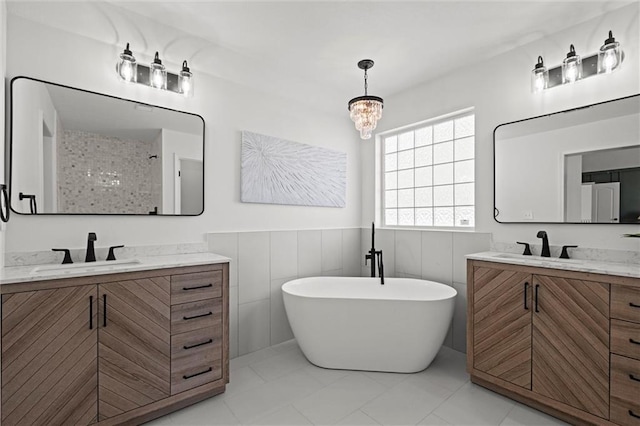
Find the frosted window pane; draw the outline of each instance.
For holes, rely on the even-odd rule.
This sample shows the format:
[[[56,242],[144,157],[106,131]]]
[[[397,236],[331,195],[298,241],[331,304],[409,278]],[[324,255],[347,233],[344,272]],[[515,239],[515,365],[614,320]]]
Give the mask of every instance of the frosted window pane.
[[[415,151],[415,167],[419,167],[433,164],[432,148],[433,147],[429,146],[421,148],[417,148]]]
[[[397,137],[396,135],[385,138],[385,153],[389,153],[397,151]]]
[[[449,162],[453,162],[453,142],[442,143],[433,145],[433,160],[434,164]]]
[[[413,207],[414,205],[414,189],[404,189],[406,190],[402,190],[398,191],[398,207],[400,208]]]
[[[414,224],[414,209],[410,208],[412,209],[400,209],[398,210],[399,214],[398,223],[400,225],[409,225],[413,226]]]
[[[455,161],[470,159],[474,158],[474,137],[469,137],[461,139],[455,141]]]
[[[472,227],[475,226],[474,211],[475,211],[474,207],[456,207],[455,212],[455,226],[468,226]]]
[[[415,191],[415,202],[417,207],[427,207],[432,206],[432,187],[428,187],[424,188],[417,188]]]
[[[466,182],[470,182],[474,181],[474,160],[466,160],[468,161],[456,162],[455,165],[455,182],[458,183]]]
[[[410,169],[408,170],[399,171],[398,173],[398,188],[409,188],[414,186],[414,169]]]
[[[448,185],[446,186],[439,186],[433,187],[433,194],[434,206],[453,206],[453,185]]]
[[[397,172],[392,172],[388,173],[385,173],[385,189],[396,189],[397,187]]]
[[[418,147],[427,145],[431,145],[433,142],[432,131],[432,127],[431,126],[415,130],[415,146]]]
[[[388,208],[392,208],[397,207],[397,201],[398,195],[396,190],[391,190],[393,191],[385,191],[385,207]]]
[[[410,150],[406,151],[403,151],[398,153],[398,169],[404,169],[413,168],[414,166],[414,150]]]
[[[432,177],[432,167],[424,167],[420,168],[415,168],[415,187],[427,186],[431,186],[433,184]]]
[[[398,214],[396,209],[386,209],[385,212],[385,224],[388,225],[397,225]]]
[[[455,205],[474,205],[474,183],[469,183],[465,184],[459,184],[455,185]]]
[[[414,147],[414,135],[413,131],[411,131],[399,135],[398,138],[398,151],[402,150],[411,149]]]
[[[434,143],[448,141],[453,139],[453,121],[445,121],[447,122],[440,123],[433,126],[434,139]]]
[[[415,214],[415,221],[417,226],[433,226],[433,210],[430,208],[416,209]]]
[[[434,208],[434,226],[454,226],[454,216],[453,207],[441,207],[439,208]]]
[[[460,138],[469,136],[474,135],[474,114],[469,116],[465,117],[455,120],[455,137]]]
[[[391,154],[387,154],[385,157],[385,171],[393,171],[397,170],[397,161],[398,155],[395,153]]]
[[[448,163],[450,164],[445,164],[434,166],[433,169],[434,174],[433,181],[435,185],[445,184],[449,184],[453,183],[453,163]]]

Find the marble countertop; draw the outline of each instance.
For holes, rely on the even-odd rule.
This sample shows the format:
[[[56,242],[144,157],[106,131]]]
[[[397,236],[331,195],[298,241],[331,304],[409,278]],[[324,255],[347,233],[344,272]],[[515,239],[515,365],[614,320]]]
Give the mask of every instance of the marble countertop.
[[[123,259],[115,261],[105,261],[85,263],[77,263],[66,265],[54,265],[50,264],[7,267],[0,270],[0,285],[18,283],[59,279],[139,271],[220,263],[230,262],[230,258],[211,253],[191,253],[189,254],[182,254],[142,257],[131,259]]]
[[[473,254],[466,255],[467,259],[504,263],[528,266],[549,268],[607,275],[611,275],[627,277],[640,278],[640,264],[634,263],[625,263],[603,262],[581,259],[567,259],[551,258],[536,256],[526,256],[518,254],[494,252],[482,252]]]

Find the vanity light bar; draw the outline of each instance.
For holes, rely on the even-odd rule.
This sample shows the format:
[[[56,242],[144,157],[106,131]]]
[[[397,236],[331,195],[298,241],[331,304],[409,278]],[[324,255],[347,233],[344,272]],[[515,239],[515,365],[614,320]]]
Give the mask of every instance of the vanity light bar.
[[[561,64],[549,69],[545,66],[542,56],[538,56],[538,60],[531,72],[531,91],[534,93],[540,92],[546,89],[565,84],[569,84],[596,75],[610,73],[619,68],[624,58],[624,53],[620,47],[620,43],[615,41],[611,31],[609,31],[609,36],[600,48],[598,52],[585,57],[580,57],[577,53],[573,44],[571,45],[566,57]]]
[[[169,91],[181,94],[187,97],[192,97],[194,92],[194,79],[186,60],[183,63],[181,71],[178,74],[167,72],[159,57],[159,53],[156,52],[153,62],[149,65],[138,64],[130,49],[128,42],[125,49],[119,56],[120,59],[116,65],[116,72],[118,76],[122,81],[141,84],[146,86]]]

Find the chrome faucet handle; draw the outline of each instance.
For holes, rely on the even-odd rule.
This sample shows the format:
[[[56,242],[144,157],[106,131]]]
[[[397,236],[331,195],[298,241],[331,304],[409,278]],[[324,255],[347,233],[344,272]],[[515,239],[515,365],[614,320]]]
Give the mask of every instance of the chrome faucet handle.
[[[63,252],[65,253],[64,258],[62,262],[62,264],[69,264],[73,263],[72,258],[71,260],[70,250],[68,249],[59,249],[53,248],[50,250],[57,252]]]
[[[575,245],[566,245],[562,247],[562,251],[560,257],[562,259],[568,259],[570,258],[567,249],[572,248],[576,248],[579,246]]]
[[[517,242],[517,244],[520,244],[525,246],[523,253],[523,255],[532,255],[531,249],[530,248],[530,244],[525,242]]]

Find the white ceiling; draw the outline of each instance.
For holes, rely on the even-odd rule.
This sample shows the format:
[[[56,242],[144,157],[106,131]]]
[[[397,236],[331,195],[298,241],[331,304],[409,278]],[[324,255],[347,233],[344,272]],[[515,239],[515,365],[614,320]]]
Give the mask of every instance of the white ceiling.
[[[174,69],[186,58],[195,73],[203,72],[273,94],[310,103],[327,111],[346,110],[348,99],[363,94],[363,73],[356,66],[359,59],[370,58],[377,63],[369,73],[369,94],[387,97],[466,65],[475,63],[628,4],[634,1],[374,1],[135,1],[109,1],[41,2],[9,0],[8,13],[115,45],[121,50],[128,41],[135,55],[147,63],[156,50]]]

